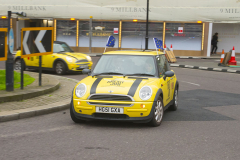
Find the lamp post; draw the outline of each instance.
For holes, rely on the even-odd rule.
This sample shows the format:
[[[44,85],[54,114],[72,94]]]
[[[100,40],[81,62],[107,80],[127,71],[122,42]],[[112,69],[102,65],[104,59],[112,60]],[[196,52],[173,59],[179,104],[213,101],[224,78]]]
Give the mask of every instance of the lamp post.
[[[12,54],[12,49],[13,51],[12,47],[14,46],[13,43],[13,33],[10,26],[11,14],[14,13],[12,14],[17,14],[17,15],[26,17],[26,13],[22,12],[21,13],[17,12],[14,12],[8,11],[8,51],[6,63],[6,91],[13,91],[14,89],[14,66],[13,68],[14,62],[14,58]],[[11,35],[11,39],[10,37]]]
[[[146,23],[146,31],[145,44],[145,50],[148,50],[148,37],[149,39],[148,34],[148,25],[149,11],[149,0],[147,0],[147,10]]]
[[[12,15],[11,11],[8,11],[8,51],[6,63],[6,91],[13,91],[14,89],[13,82],[14,84],[13,80],[14,81],[13,77],[14,77],[13,67],[14,63],[14,58],[11,52],[10,53],[9,44],[10,46],[9,41],[10,36],[9,35],[11,26],[10,28],[11,13]]]
[[[94,17],[90,16],[89,25],[89,53],[92,53],[92,18]]]

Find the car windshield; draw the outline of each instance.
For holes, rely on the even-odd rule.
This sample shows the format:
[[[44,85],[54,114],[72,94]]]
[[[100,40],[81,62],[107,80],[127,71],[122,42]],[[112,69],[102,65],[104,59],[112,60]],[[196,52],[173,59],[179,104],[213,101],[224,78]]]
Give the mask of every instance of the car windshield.
[[[102,75],[100,74],[115,75],[134,76],[155,76],[156,74],[156,69],[154,60],[154,56],[145,56],[127,55],[103,55],[96,65],[92,73],[92,75]]]
[[[65,52],[74,52],[72,50],[67,44],[63,43],[54,43],[53,47],[53,51],[54,53]]]

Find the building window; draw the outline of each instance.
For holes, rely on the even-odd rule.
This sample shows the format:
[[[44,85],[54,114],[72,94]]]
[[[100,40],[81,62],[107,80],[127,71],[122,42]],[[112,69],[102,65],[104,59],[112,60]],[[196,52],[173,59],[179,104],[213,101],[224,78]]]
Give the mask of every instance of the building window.
[[[165,44],[169,49],[172,43],[173,49],[178,50],[195,50],[199,51],[201,50],[202,36],[202,24],[194,23],[166,23],[166,29],[165,40]]]
[[[89,47],[89,34],[88,36],[89,32],[89,21],[79,21],[79,47]]]
[[[215,33],[217,32],[218,34],[218,38],[219,42],[216,44],[218,44],[218,48],[217,52],[221,52],[223,48],[226,51],[228,51],[232,49],[234,45],[235,49],[235,50],[238,54],[240,51],[240,47],[237,46],[239,46],[240,36],[240,24],[236,23],[214,23],[213,26],[212,31],[212,35],[208,35],[212,38]]]
[[[146,29],[146,23],[144,22],[123,22],[122,25],[122,48],[128,48],[145,49],[145,45]],[[155,44],[154,46],[153,38],[157,38],[161,40],[162,40],[163,23],[157,23],[149,22],[148,31],[148,38],[149,36],[148,43],[148,49],[155,49]]]
[[[6,19],[0,19],[0,28],[8,28],[8,20]]]
[[[145,47],[146,24],[147,23],[141,22],[122,22],[122,40],[121,44],[122,44],[121,48],[129,48],[144,49]]]
[[[114,48],[118,48],[118,34],[114,34],[114,28],[118,28],[119,26],[119,22],[100,21],[93,21],[92,24],[92,47],[105,47],[107,43],[108,37],[112,34],[115,38],[116,39]],[[82,47],[89,47],[89,21],[79,21],[79,46]]]
[[[155,42],[154,44],[153,38],[158,38],[156,39],[162,40],[163,34],[163,23],[156,23],[150,22],[148,28],[149,28],[148,31],[148,38],[149,36],[148,43],[148,49],[153,49],[157,48],[155,46]]]
[[[76,46],[76,21],[64,20],[57,20],[57,41],[61,41],[65,42],[70,46]]]

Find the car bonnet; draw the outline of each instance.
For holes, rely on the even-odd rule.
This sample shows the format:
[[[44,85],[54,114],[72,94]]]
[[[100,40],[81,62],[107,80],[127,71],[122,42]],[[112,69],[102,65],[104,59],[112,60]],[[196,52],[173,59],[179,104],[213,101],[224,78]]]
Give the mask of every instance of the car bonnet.
[[[143,78],[136,77],[132,77],[112,76],[97,76],[91,77],[93,76],[88,76],[88,77],[81,81],[81,83],[85,83],[86,84],[89,95],[94,94],[119,94],[128,95],[134,97],[135,93],[137,93],[143,86],[148,85],[152,85],[157,79],[158,78],[153,78],[141,77]]]

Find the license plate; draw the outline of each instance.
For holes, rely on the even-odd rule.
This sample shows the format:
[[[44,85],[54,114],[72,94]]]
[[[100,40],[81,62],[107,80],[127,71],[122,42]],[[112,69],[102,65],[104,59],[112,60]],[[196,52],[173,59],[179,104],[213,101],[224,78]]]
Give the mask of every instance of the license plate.
[[[82,65],[80,66],[78,67],[80,68],[88,68],[88,65]]]
[[[114,113],[123,114],[123,108],[113,107],[96,107],[96,112],[99,113]]]

